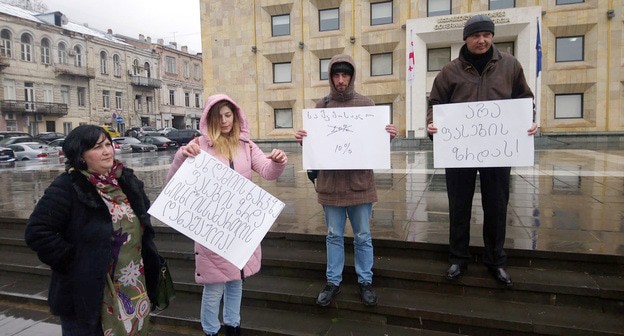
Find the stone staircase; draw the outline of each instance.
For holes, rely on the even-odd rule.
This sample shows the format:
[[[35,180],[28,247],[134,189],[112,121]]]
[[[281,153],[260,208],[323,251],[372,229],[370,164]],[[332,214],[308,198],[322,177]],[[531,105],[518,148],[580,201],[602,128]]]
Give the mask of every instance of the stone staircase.
[[[325,258],[324,236],[270,232],[263,242],[263,264],[261,273],[245,280],[242,312],[242,326],[245,335],[513,335],[624,335],[624,256],[611,256],[519,250],[507,250],[510,263],[508,269],[514,281],[514,288],[508,289],[496,283],[479,261],[480,249],[474,248],[475,262],[470,265],[467,274],[457,283],[446,282],[443,274],[447,266],[447,248],[443,245],[382,240],[374,240],[375,254],[374,285],[379,298],[378,307],[365,307],[358,298],[352,253],[348,253],[341,293],[328,308],[315,305],[316,294],[324,286]],[[40,312],[46,309],[46,293],[49,271],[25,245],[23,239],[24,219],[0,218],[0,307],[15,306]],[[202,335],[199,319],[201,287],[193,282],[194,263],[193,244],[189,239],[167,227],[157,227],[157,244],[162,255],[168,258],[178,296],[168,309],[153,314],[154,335]],[[352,241],[347,238],[347,252],[353,251]]]

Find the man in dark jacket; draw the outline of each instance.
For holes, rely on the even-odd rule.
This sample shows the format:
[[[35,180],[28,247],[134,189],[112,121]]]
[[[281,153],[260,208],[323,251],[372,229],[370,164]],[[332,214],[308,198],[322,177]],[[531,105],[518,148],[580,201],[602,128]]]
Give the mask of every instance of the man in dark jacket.
[[[320,170],[315,184],[318,197],[318,201],[323,207],[328,231],[326,239],[327,257],[326,277],[327,283],[323,290],[319,293],[316,303],[322,306],[327,306],[340,291],[340,286],[345,257],[344,248],[344,232],[347,215],[353,228],[354,239],[355,269],[357,274],[361,299],[366,306],[373,306],[377,304],[377,297],[372,287],[373,248],[369,222],[372,211],[372,203],[377,201],[373,170]],[[316,104],[316,108],[336,108],[366,106],[374,106],[373,101],[355,91],[355,68],[353,60],[349,55],[335,55],[331,60],[328,67],[330,78],[330,94]],[[390,124],[384,127],[392,139],[396,134],[396,129],[394,125]],[[307,134],[306,130],[299,130],[295,135],[295,139],[300,143]]]
[[[433,122],[433,105],[479,101],[521,98],[533,98],[533,94],[528,86],[520,63],[511,55],[499,51],[492,43],[495,27],[491,19],[485,15],[476,15],[469,19],[464,26],[463,37],[465,43],[460,50],[459,57],[446,65],[435,78],[429,100],[429,107],[427,115],[427,131],[431,136],[438,131]],[[450,246],[450,265],[446,274],[447,279],[456,280],[463,275],[471,258],[469,250],[471,212],[477,172],[479,172],[484,216],[483,230],[484,248],[483,261],[496,280],[508,286],[513,284],[506,270],[506,255],[503,249],[506,232],[506,215],[509,196],[510,166],[479,168],[449,168],[445,170],[449,206],[450,228],[449,242]],[[534,135],[537,131],[537,126],[534,122],[528,130],[528,135]]]

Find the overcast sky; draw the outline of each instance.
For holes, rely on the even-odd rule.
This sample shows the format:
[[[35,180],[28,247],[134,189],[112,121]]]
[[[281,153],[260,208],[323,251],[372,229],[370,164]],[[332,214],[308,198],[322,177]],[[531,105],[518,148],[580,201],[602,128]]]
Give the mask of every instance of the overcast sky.
[[[155,44],[159,38],[163,38],[166,44],[172,41],[177,42],[178,47],[186,45],[192,53],[201,52],[201,40],[199,0],[50,0],[41,0],[47,6],[49,11],[59,11],[66,15],[70,21],[79,24],[87,23],[89,27],[106,32],[108,29],[112,29],[114,34],[121,34],[135,38],[142,34],[146,37],[150,37]]]

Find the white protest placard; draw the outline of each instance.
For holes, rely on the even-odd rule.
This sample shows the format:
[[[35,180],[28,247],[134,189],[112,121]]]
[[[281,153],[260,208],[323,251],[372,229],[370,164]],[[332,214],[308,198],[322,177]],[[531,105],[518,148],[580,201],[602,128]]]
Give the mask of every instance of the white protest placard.
[[[531,98],[518,99],[484,101],[464,103],[433,105],[433,112],[434,124],[439,131],[433,136],[434,150],[434,168],[479,167],[511,167],[534,166],[534,137],[526,133],[533,123],[533,105]]]
[[[203,151],[194,158],[187,158],[161,192],[148,211],[154,217],[226,259],[241,270],[245,265],[282,210],[285,204],[249,180],[207,153]]]
[[[302,113],[303,129],[307,130],[307,136],[303,140],[303,169],[329,169],[333,170],[360,169],[390,169],[390,136],[384,128],[389,122],[389,106],[367,106],[361,107],[304,109]]]

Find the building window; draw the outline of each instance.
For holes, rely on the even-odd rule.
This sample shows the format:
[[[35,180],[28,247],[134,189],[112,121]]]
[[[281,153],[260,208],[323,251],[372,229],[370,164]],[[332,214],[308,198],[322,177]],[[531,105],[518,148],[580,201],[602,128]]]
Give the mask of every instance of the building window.
[[[50,64],[51,60],[50,59],[50,42],[47,38],[43,38],[41,41],[41,45],[40,49],[41,53],[41,63],[44,64]]]
[[[332,59],[320,59],[319,62],[319,67],[320,71],[319,72],[319,76],[320,80],[328,80],[329,78],[329,64],[331,60]]]
[[[393,72],[392,61],[392,53],[385,53],[381,54],[371,54],[371,76],[376,76],[391,75]]]
[[[171,105],[175,105],[175,90],[169,90],[169,104]]]
[[[53,86],[49,84],[44,84],[43,91],[43,101],[46,103],[52,103],[53,101]]]
[[[371,19],[370,24],[371,26],[387,24],[391,24],[393,21],[393,4],[392,0],[387,2],[370,3],[370,13]]]
[[[189,78],[190,76],[190,63],[188,61],[184,61],[183,68],[184,78]]]
[[[3,29],[0,33],[0,55],[6,57],[10,58],[12,55],[12,51],[11,53],[12,48],[11,44],[12,39],[12,35],[10,31],[6,29]]]
[[[572,36],[570,37],[558,37],[556,40],[556,62],[584,61],[584,36]]]
[[[190,107],[190,94],[189,92],[185,92],[184,95],[185,103],[185,107]]]
[[[583,0],[557,0],[556,3],[556,5],[562,5],[573,4],[582,3],[585,1]]]
[[[201,68],[200,64],[194,64],[194,79],[197,80],[201,80]]]
[[[135,111],[140,112],[142,112],[142,96],[140,95],[135,95],[135,99],[134,101],[135,107]],[[146,124],[144,123],[143,123],[144,125]],[[147,96],[146,99],[147,101]]]
[[[451,0],[427,0],[427,16],[432,17],[446,15],[451,15]]]
[[[274,109],[275,123],[275,128],[278,129],[289,128],[293,128],[293,115],[292,108],[282,108],[280,109]]]
[[[132,71],[134,76],[139,76],[141,72],[141,67],[140,67],[138,59],[134,59],[133,64]]]
[[[143,71],[144,75],[148,78],[151,78],[151,67],[149,63],[150,62],[145,62],[143,66]]]
[[[67,64],[67,55],[68,57],[66,45],[64,42],[60,42],[58,45],[57,49],[58,63],[61,64]]]
[[[501,51],[508,53],[512,55],[515,55],[515,51],[514,44],[513,42],[498,42],[500,43],[496,43],[496,47]]]
[[[32,60],[32,38],[30,34],[24,33],[21,37],[21,60],[29,62],[33,61]]]
[[[69,106],[70,104],[70,87],[65,85],[62,85],[60,90],[61,94],[61,102]]]
[[[70,122],[63,122],[63,130],[64,134],[69,134],[73,129],[72,123]]]
[[[146,97],[146,111],[147,113],[151,113],[153,110],[153,97],[148,97],[150,96]]]
[[[290,83],[292,80],[291,67],[291,63],[289,62],[287,63],[274,63],[273,66],[273,83]]]
[[[105,109],[109,109],[110,107],[110,91],[108,90],[103,90],[102,93],[102,97],[103,103],[102,107]]]
[[[119,55],[118,54],[114,54],[113,57],[113,66],[114,76],[119,77],[121,77],[121,71],[122,73],[121,66],[121,60]]]
[[[100,54],[100,63],[101,73],[104,74],[108,74],[108,63],[107,54],[105,51],[101,51]]]
[[[489,3],[489,10],[495,10],[511,8],[515,8],[515,0],[490,0]]]
[[[117,110],[122,110],[122,92],[116,92],[115,95],[115,106]]]
[[[330,9],[319,10],[319,31],[328,31],[337,30],[340,28],[339,13],[339,8],[334,8]]]
[[[83,61],[82,48],[78,45],[77,44],[74,48],[74,63],[76,67],[82,67],[83,65]]]
[[[30,111],[31,112],[35,110],[35,100],[34,83],[30,82],[25,82],[24,85],[24,99],[26,103],[25,106],[26,111]]]
[[[196,93],[195,96],[195,106],[196,108],[200,108],[201,100],[200,94],[198,93]]]
[[[277,36],[285,36],[290,35],[290,17],[289,13],[284,15],[277,15],[271,17],[272,27],[272,36],[276,37]]]
[[[77,90],[77,98],[78,106],[82,107],[86,106],[86,88],[82,87],[78,87]]]
[[[172,74],[176,74],[176,61],[174,57],[166,56],[166,72]]]
[[[583,118],[583,94],[555,94],[555,119],[576,119]]]
[[[451,48],[438,48],[434,49],[427,49],[427,71],[440,71],[451,59]]]

